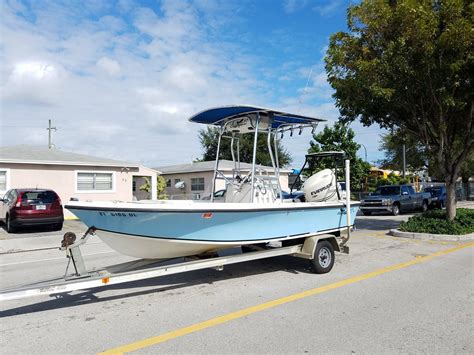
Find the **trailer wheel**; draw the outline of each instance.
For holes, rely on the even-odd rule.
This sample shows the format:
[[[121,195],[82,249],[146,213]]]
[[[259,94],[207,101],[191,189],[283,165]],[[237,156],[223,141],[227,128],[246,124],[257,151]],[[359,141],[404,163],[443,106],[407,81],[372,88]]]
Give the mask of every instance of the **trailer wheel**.
[[[312,266],[315,273],[322,274],[330,272],[333,267],[335,259],[334,249],[331,243],[327,240],[323,240],[318,242],[315,253],[314,258],[310,260]]]

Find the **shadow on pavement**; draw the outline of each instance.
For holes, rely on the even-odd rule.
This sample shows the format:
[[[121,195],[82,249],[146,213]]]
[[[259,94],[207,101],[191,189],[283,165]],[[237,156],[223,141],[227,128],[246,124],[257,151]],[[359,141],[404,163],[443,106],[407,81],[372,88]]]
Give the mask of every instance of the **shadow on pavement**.
[[[280,271],[285,271],[293,274],[306,273],[312,273],[309,261],[289,256],[281,256],[267,259],[253,261],[225,266],[224,271],[219,271],[212,269],[207,269],[137,281],[82,291],[77,291],[73,294],[68,293],[51,295],[49,300],[5,310],[0,311],[0,318],[72,307],[90,303],[114,301],[131,297],[139,296],[156,293],[163,293],[163,297],[184,293],[186,288],[198,285],[211,285],[215,282],[217,282],[261,274],[269,274]],[[100,293],[111,290],[123,290],[123,294],[100,297]],[[142,288],[145,287],[153,287],[150,289],[137,291],[133,291],[134,288]],[[176,291],[172,292],[164,293],[167,291]]]

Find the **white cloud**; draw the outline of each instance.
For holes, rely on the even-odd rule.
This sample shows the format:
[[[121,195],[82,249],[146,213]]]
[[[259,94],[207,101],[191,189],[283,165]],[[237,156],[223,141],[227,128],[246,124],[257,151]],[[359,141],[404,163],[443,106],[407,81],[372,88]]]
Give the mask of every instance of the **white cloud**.
[[[121,67],[119,63],[115,60],[111,59],[107,57],[101,57],[97,62],[97,67],[107,73],[108,75],[113,76],[117,76],[121,71]]]
[[[313,7],[313,11],[319,12],[318,13],[322,16],[328,16],[332,14],[341,8],[343,4],[343,0],[329,0],[323,5],[321,5]]]
[[[145,161],[152,166],[186,162],[200,154],[197,132],[201,127],[186,121],[192,114],[207,107],[238,102],[262,102],[253,88],[251,58],[234,54],[234,44],[220,41],[207,41],[203,33],[203,23],[196,9],[187,4],[173,1],[163,3],[159,12],[137,7],[130,1],[121,3],[132,20],[128,23],[107,12],[107,7],[101,9],[102,17],[84,17],[78,8],[46,2],[40,7],[34,9],[35,21],[31,22],[18,15],[17,10],[5,5],[0,30],[4,36],[1,51],[3,65],[1,69],[0,96],[2,111],[2,123],[14,126],[9,134],[1,133],[1,145],[37,142],[46,142],[46,121],[51,118],[58,131],[53,133],[53,140],[58,148],[82,153],[132,161]],[[33,121],[36,128],[29,129],[30,134],[15,134],[23,131]],[[86,11],[97,11],[92,2]]]
[[[61,89],[61,85],[66,76],[64,69],[60,65],[43,62],[18,62],[12,69],[5,84],[0,89],[0,98],[5,101],[10,101],[19,103],[24,102],[28,102],[35,105],[52,105],[57,104]]]
[[[306,6],[308,1],[306,0],[285,0],[284,3],[284,9],[286,13],[293,13],[305,7]]]

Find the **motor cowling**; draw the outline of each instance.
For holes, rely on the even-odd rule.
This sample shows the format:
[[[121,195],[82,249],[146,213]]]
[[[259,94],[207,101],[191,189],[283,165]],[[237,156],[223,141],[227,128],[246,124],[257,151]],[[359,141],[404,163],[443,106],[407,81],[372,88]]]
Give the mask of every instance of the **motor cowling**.
[[[316,173],[310,177],[304,182],[303,189],[304,194],[307,202],[316,202],[333,201],[338,200],[338,197],[336,187],[336,178],[334,172],[330,169],[325,169]]]

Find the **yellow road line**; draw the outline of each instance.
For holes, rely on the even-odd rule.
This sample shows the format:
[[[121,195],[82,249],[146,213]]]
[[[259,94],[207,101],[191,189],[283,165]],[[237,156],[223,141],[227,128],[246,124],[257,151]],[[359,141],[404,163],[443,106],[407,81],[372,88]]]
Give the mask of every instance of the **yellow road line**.
[[[325,292],[372,278],[390,272],[398,270],[430,260],[434,258],[455,252],[468,247],[474,246],[474,242],[470,242],[453,248],[446,249],[426,256],[418,256],[413,260],[380,269],[375,271],[309,290],[288,296],[247,308],[179,329],[160,335],[152,337],[126,345],[117,347],[103,352],[100,354],[121,354],[137,350],[154,345],[208,328],[221,324],[281,305]]]

